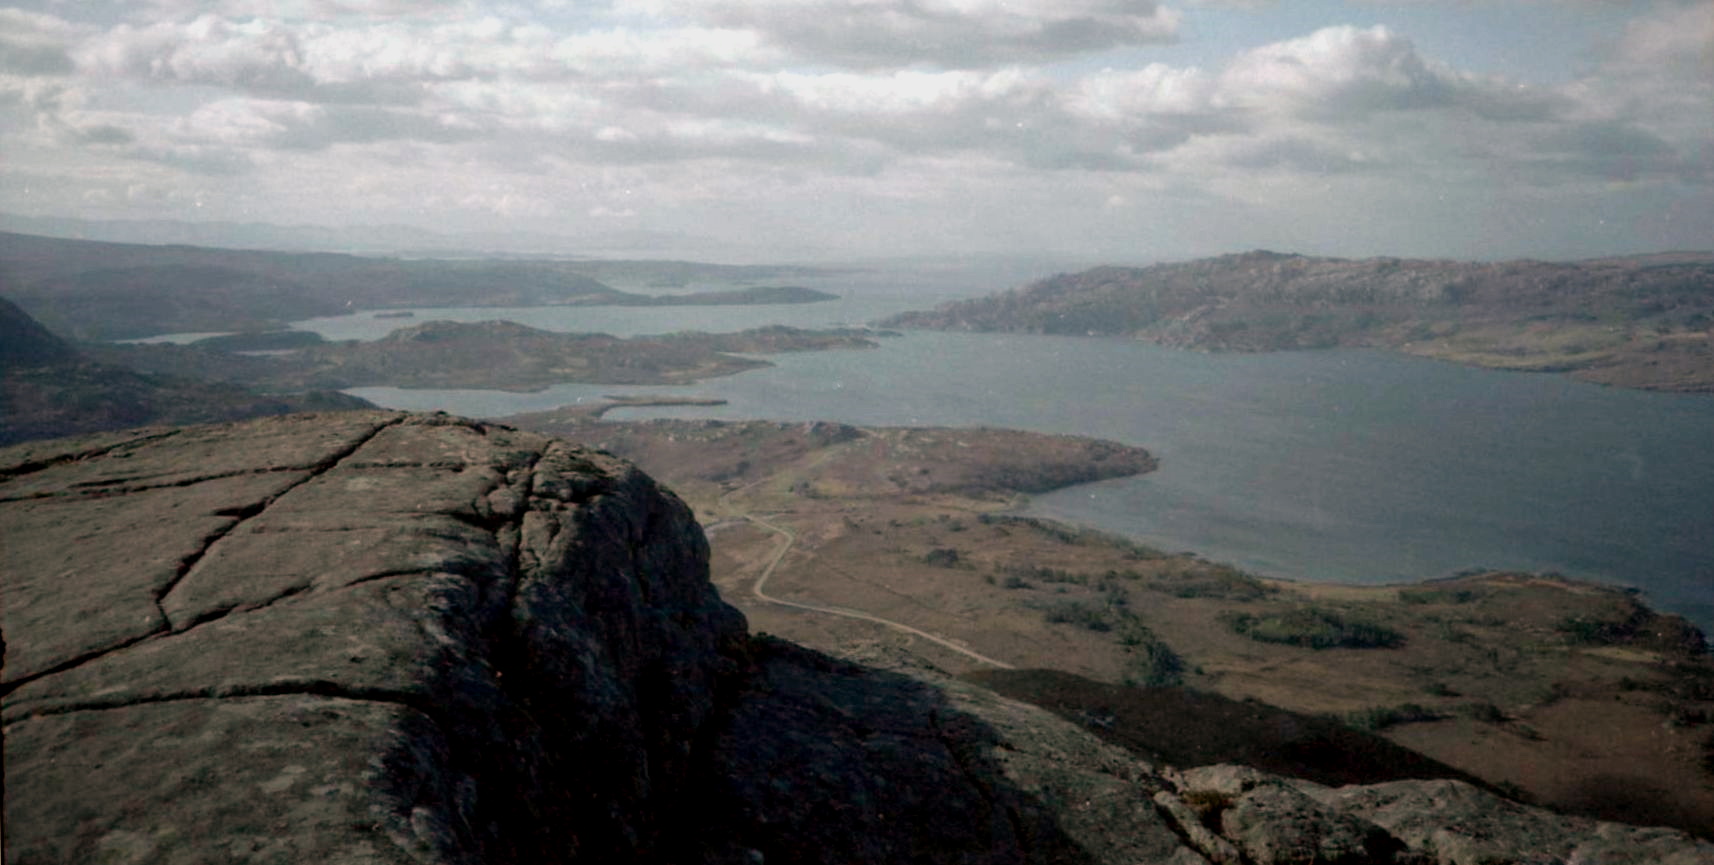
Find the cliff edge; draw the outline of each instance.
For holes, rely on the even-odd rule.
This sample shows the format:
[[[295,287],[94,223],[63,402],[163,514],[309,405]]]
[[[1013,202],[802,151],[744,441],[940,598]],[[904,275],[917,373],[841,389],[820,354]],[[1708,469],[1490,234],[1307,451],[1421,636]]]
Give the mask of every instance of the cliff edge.
[[[1714,862],[1714,847],[1677,832],[1570,818],[1512,803],[1457,781],[1404,781],[1334,788],[1237,767],[1155,767],[1044,711],[882,656],[860,664],[747,633],[744,621],[707,582],[707,545],[687,506],[626,462],[563,441],[445,416],[350,411],[193,428],[144,429],[0,450],[0,574],[4,580],[5,861],[431,863],[568,862],[1244,862]]]

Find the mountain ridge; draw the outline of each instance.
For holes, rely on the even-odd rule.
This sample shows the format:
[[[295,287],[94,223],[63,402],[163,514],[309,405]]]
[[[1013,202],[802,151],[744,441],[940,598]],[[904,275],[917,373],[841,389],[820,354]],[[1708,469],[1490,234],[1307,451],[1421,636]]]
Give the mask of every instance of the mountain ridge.
[[[1219,351],[1267,351],[1370,346],[1493,368],[1570,372],[1586,380],[1648,389],[1714,392],[1714,253],[1674,252],[1572,262],[1513,261],[1488,263],[1389,258],[1343,259],[1259,251],[1146,267],[1106,266],[1052,277],[986,297],[946,303],[929,311],[903,313],[883,322],[884,326],[1136,338],[1172,347]]]

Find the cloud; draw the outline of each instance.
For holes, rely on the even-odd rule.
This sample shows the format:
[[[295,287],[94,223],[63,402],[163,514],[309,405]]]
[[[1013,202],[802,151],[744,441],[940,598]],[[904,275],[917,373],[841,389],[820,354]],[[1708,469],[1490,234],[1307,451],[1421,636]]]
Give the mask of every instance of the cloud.
[[[15,9],[0,8],[0,72],[31,76],[63,76],[72,73],[76,68],[67,50],[80,34],[80,29],[70,22],[54,16]]]
[[[858,68],[887,68],[920,65],[969,68],[1060,58],[1121,47],[1173,41],[1179,30],[1181,14],[1146,0],[783,0],[633,0],[631,7],[651,13],[693,20],[716,27],[749,30],[762,34],[767,41],[807,61]]]
[[[77,189],[112,186],[111,203],[154,201],[119,194],[131,186],[196,188],[203,197],[267,209],[267,196],[297,203],[290,219],[313,220],[317,204],[361,197],[362,213],[554,215],[684,230],[703,220],[783,230],[838,220],[806,216],[802,202],[821,199],[917,225],[959,220],[994,221],[1016,201],[1071,227],[1080,211],[1134,220],[1194,201],[1214,227],[1219,207],[1243,207],[1257,219],[1335,213],[1335,205],[1402,213],[1415,195],[1480,207],[1496,197],[1602,196],[1612,186],[1708,190],[1714,149],[1714,5],[1662,3],[1638,18],[1571,84],[1541,88],[1472,73],[1424,53],[1403,32],[1384,27],[1328,26],[1191,66],[1149,61],[1148,44],[1176,38],[1180,13],[1154,3],[1116,0],[627,0],[566,4],[363,0],[152,0],[152,4],[90,1],[77,21],[0,8],[0,140],[17,176],[78,178]]]
[[[1333,120],[1366,116],[1377,112],[1451,108],[1466,110],[1490,119],[1538,119],[1551,114],[1557,101],[1551,96],[1519,85],[1476,77],[1424,59],[1409,40],[1381,26],[1366,28],[1342,26],[1321,29],[1307,36],[1260,47],[1239,55],[1222,74],[1222,95],[1235,105]]]

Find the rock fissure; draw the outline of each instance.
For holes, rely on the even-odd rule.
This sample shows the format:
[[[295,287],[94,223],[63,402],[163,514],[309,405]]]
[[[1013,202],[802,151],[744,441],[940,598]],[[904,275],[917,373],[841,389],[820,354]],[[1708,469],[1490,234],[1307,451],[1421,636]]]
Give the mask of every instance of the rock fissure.
[[[271,504],[292,491],[332,471],[387,429],[402,424],[406,418],[399,416],[376,425],[356,441],[340,449],[324,460],[308,468],[305,476],[259,501],[236,507],[235,521],[205,541],[203,545],[180,563],[176,577],[156,594],[155,603],[163,620],[172,622],[166,606],[166,601],[183,581],[214,546],[242,525],[264,513]]]
[[[419,694],[376,688],[355,687],[328,680],[315,680],[299,682],[248,683],[164,693],[137,694],[109,700],[94,699],[64,702],[32,708],[6,721],[11,723],[26,717],[46,717],[80,712],[113,710],[136,706],[187,701],[298,695],[336,698],[360,702],[395,704],[413,709],[437,721],[445,716],[433,700]]]
[[[178,435],[182,430],[175,428],[152,434],[134,436],[108,445],[55,455],[44,459],[26,460],[0,469],[0,483],[55,467],[108,455],[127,447],[153,443]],[[20,500],[0,497],[0,501]],[[20,497],[30,498],[35,496]]]
[[[22,687],[41,680],[82,667],[103,657],[169,633],[167,628],[164,624],[156,629],[108,646],[104,646],[89,652],[75,656],[63,662],[28,675],[18,677],[0,686],[0,699],[10,695]]]

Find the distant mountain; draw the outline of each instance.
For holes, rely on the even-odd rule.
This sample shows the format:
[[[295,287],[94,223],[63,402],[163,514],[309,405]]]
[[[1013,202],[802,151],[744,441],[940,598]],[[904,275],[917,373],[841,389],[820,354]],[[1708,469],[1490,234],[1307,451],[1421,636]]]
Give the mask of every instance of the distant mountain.
[[[590,269],[679,286],[706,279],[740,280],[813,272],[803,268],[749,268],[681,262],[582,262],[512,259],[458,260],[381,258],[336,254],[109,243],[0,233],[0,294],[8,297],[54,332],[76,340],[113,340],[167,333],[268,330],[290,321],[360,310],[458,306],[645,305],[813,302],[832,296],[800,288],[747,286],[731,291],[706,291],[689,295],[645,295],[622,292],[589,275]]]
[[[1562,263],[1531,261],[1484,263],[1383,258],[1360,260],[1310,257],[1261,251],[1143,268],[1105,267],[1053,277],[989,297],[945,304],[931,311],[906,313],[883,323],[887,326],[1127,337],[1183,348],[1242,352],[1369,345],[1489,367],[1572,372],[1578,377],[1612,384],[1658,389],[1714,392],[1714,253],[1674,253]]]
[[[33,216],[0,212],[0,230],[61,238],[122,243],[186,245],[290,251],[335,252],[414,257],[493,257],[513,255],[548,256],[572,259],[596,256],[676,255],[699,254],[696,250],[731,249],[710,239],[675,233],[615,230],[571,236],[521,231],[443,232],[401,225],[329,226],[289,225],[255,222],[159,220],[94,220]]]
[[[329,391],[263,396],[240,385],[145,373],[88,360],[11,303],[0,298],[0,447],[23,441],[156,424],[183,424],[225,421],[302,411],[374,408],[368,401]]]

